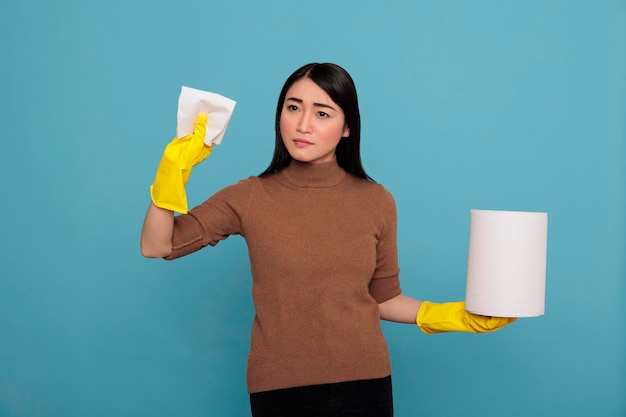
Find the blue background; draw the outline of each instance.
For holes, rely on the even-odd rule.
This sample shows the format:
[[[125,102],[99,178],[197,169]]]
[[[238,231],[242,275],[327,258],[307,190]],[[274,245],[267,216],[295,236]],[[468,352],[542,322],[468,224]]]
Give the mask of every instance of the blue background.
[[[219,93],[239,102],[223,144],[193,174],[187,190],[192,205],[226,185],[264,170],[272,156],[274,105],[285,77],[304,63],[330,61],[344,66],[356,80],[363,112],[363,163],[369,174],[395,194],[399,216],[399,249],[404,293],[437,302],[464,298],[470,209],[546,211],[550,214],[546,316],[522,320],[498,333],[425,335],[413,326],[383,323],[393,361],[396,416],[625,416],[626,370],[626,222],[626,5],[624,1],[346,1],[156,1],[2,0],[0,4],[0,123],[2,134],[0,157],[0,415],[64,417],[181,416],[249,416],[244,372],[253,312],[245,241],[238,237],[171,263],[141,258],[138,241],[150,185],[163,149],[175,134],[177,99],[182,84]]]

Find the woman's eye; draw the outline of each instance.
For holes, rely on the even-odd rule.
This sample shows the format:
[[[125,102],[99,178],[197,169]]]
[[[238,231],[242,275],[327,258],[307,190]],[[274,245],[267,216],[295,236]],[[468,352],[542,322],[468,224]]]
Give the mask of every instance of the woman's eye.
[[[289,105],[287,106],[288,110],[293,111],[297,111],[298,109],[299,108],[295,105]]]
[[[318,111],[318,116],[324,118],[328,117],[328,114],[326,112],[320,111],[319,113]]]

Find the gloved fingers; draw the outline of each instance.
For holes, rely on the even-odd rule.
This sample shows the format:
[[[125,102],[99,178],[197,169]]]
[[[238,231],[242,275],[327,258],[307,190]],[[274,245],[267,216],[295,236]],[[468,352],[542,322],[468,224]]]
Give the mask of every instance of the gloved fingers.
[[[206,128],[208,117],[206,114],[200,114],[196,119],[192,141],[192,147],[194,154],[192,158],[192,165],[194,166],[199,163],[205,160],[209,156],[213,149],[214,144],[208,145],[205,144]]]
[[[163,158],[170,161],[178,161],[180,158],[181,151],[183,147],[181,140],[175,137],[173,139],[166,147],[163,154]]]
[[[194,133],[193,133],[195,145],[199,145],[198,141],[204,144],[204,140],[206,133],[206,127],[208,118],[207,114],[202,113],[197,116],[195,121],[194,128]]]
[[[210,146],[205,145],[204,140],[206,133],[206,123],[208,118],[206,114],[200,114],[196,119],[194,126],[194,133],[183,137],[177,141],[177,145],[180,149],[176,159],[180,168],[184,170],[189,170],[194,166],[206,159],[212,150],[212,145]]]
[[[424,301],[418,311],[416,322],[418,326],[423,332],[428,334],[455,331],[463,331],[475,333],[483,333],[495,331],[515,321],[517,318],[493,317],[474,314],[465,310],[465,302],[449,302],[440,304],[427,301]]]
[[[192,168],[194,166],[205,160],[211,153],[214,147],[214,144],[209,145],[211,146],[203,145],[200,152],[194,160],[192,165],[188,167],[186,167],[181,170],[182,174],[183,183],[186,184],[191,174]]]
[[[470,325],[476,333],[481,333],[492,332],[500,329],[505,326],[514,322],[516,318],[497,317],[476,315],[468,312],[468,321],[472,323]]]
[[[206,159],[212,151],[213,146],[206,146],[204,140],[206,133],[206,124],[208,118],[206,114],[201,114],[196,117],[193,133],[180,138],[174,138],[166,147],[159,165],[155,179],[150,191],[153,202],[159,207],[182,213],[187,213],[187,206],[186,193],[184,188],[190,176],[192,167]]]
[[[510,317],[492,317],[491,319],[496,322],[495,325],[497,329],[499,329],[512,323],[516,321],[517,319],[518,318]]]
[[[211,154],[214,148],[215,144],[207,145],[205,144],[202,149],[202,151],[200,157],[201,158],[199,162],[203,161],[205,159]]]

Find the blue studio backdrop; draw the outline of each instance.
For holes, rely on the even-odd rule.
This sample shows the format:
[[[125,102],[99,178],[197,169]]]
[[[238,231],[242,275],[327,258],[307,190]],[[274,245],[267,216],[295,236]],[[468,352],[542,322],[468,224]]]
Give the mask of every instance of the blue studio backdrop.
[[[245,369],[253,311],[250,294],[251,280],[245,242],[238,236],[174,262],[142,258],[139,251],[139,234],[149,199],[148,190],[164,147],[175,134],[177,100],[182,84],[219,93],[239,102],[223,142],[205,163],[195,168],[187,190],[192,206],[223,187],[262,171],[271,160],[276,99],[286,77],[304,63],[330,61],[342,65],[355,77],[362,111],[362,158],[367,172],[392,192],[398,205],[401,282],[405,294],[434,301],[462,300],[465,293],[470,209],[493,209],[549,212],[546,312],[544,317],[521,319],[498,333],[425,335],[413,326],[382,323],[392,355],[396,416],[625,416],[626,298],[626,5],[624,1],[391,1],[158,1],[0,0],[0,122],[2,137],[0,156],[0,417],[249,416]]]

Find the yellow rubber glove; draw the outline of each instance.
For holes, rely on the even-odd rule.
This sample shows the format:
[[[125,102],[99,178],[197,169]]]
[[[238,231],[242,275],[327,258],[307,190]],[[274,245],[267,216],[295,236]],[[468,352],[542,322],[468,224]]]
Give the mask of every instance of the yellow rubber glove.
[[[206,159],[212,152],[214,145],[207,146],[203,143],[206,131],[207,114],[200,114],[196,119],[193,133],[179,139],[175,137],[166,147],[156,173],[154,181],[150,188],[150,192],[153,203],[158,207],[182,213],[188,213],[188,208],[185,187],[191,173],[192,167]]]
[[[419,328],[425,333],[429,334],[447,332],[469,332],[476,333],[493,332],[515,321],[515,318],[492,317],[473,314],[465,310],[465,302],[450,302],[441,304],[424,301],[419,310],[416,318],[416,322]]]

